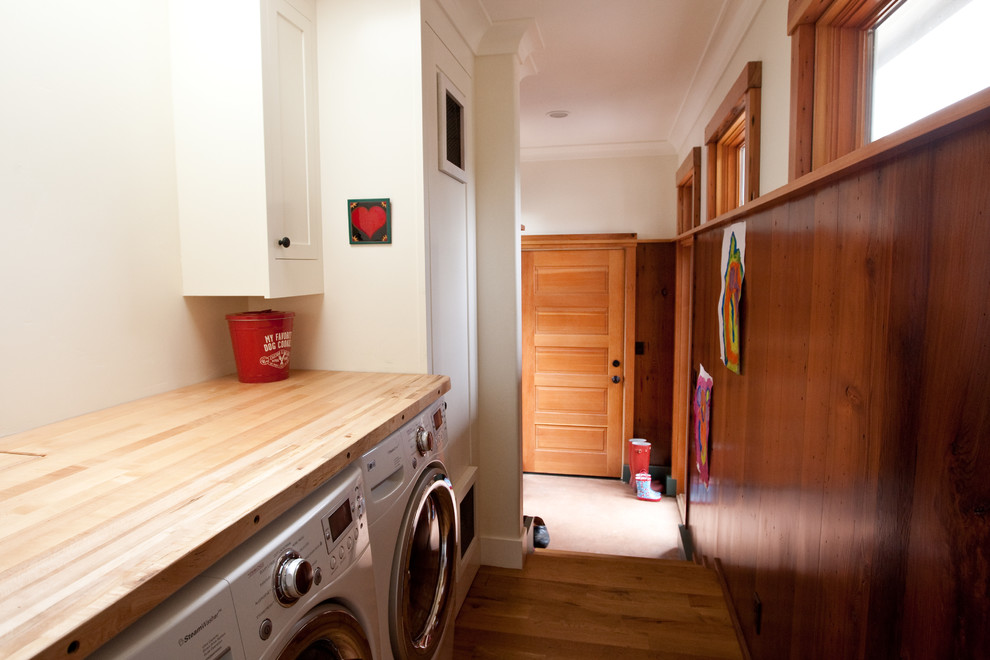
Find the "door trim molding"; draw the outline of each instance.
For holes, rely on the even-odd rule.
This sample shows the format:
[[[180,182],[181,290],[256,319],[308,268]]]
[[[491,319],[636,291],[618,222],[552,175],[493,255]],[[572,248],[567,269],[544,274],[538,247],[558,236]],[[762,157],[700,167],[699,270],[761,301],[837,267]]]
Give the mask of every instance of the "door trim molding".
[[[637,233],[613,233],[601,234],[521,235],[521,251],[534,251],[596,249],[624,249],[624,307],[623,352],[622,360],[625,365],[622,386],[622,420],[620,461],[616,478],[621,478],[627,440],[632,437],[634,421],[635,346],[636,292],[636,249],[638,242]],[[523,383],[520,391],[525,391],[527,383]]]
[[[523,251],[619,248],[636,247],[637,241],[637,233],[616,233],[612,234],[571,234],[549,235],[521,235],[521,247]],[[635,276],[635,267],[632,272]]]

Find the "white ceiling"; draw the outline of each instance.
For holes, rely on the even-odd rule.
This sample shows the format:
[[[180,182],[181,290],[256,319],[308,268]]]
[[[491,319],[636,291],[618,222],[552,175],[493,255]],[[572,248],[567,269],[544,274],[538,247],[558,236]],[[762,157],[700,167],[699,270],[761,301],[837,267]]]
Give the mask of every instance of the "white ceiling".
[[[520,86],[520,132],[524,158],[637,154],[675,154],[720,75],[763,0],[479,0],[494,24],[528,18],[534,20],[540,38],[530,57],[536,72],[523,79]],[[550,119],[547,112],[564,109],[570,113],[566,119]]]

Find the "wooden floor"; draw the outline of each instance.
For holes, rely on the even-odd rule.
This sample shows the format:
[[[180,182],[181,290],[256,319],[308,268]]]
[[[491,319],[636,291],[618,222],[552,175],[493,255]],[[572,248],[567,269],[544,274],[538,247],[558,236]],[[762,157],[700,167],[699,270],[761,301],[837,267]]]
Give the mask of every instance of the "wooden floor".
[[[597,555],[542,550],[530,555],[522,571],[481,566],[456,621],[454,659],[561,659],[628,660],[661,658],[666,659],[744,659],[715,572],[689,562]]]

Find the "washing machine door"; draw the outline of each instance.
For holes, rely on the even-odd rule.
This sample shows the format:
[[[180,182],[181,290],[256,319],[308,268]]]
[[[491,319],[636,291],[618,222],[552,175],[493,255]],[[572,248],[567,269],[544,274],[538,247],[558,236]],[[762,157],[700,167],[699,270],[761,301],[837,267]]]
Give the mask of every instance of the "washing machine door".
[[[456,500],[451,483],[441,465],[425,469],[412,493],[399,535],[390,591],[390,628],[393,651],[397,659],[433,659],[440,645],[454,606],[455,572],[458,533]]]
[[[360,623],[350,611],[334,603],[324,603],[313,609],[296,624],[290,639],[277,656],[277,660],[374,660],[368,639]]]

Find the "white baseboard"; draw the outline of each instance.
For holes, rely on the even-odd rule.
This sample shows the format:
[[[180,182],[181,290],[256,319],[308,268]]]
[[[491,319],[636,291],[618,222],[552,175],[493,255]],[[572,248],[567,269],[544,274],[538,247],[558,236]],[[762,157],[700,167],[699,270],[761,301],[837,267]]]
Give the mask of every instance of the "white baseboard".
[[[481,564],[503,568],[522,569],[526,552],[526,537],[523,535],[517,538],[480,537],[481,545]]]

